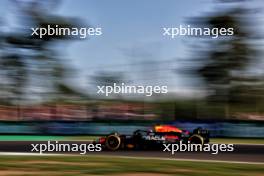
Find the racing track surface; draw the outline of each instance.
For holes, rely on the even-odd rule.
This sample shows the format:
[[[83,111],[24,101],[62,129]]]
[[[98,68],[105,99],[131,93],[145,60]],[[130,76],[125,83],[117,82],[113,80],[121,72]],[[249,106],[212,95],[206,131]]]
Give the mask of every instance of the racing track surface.
[[[264,164],[264,145],[246,145],[241,144],[237,145],[234,145],[234,152],[220,152],[216,155],[206,152],[178,152],[174,155],[168,152],[158,151],[118,151],[112,152],[108,151],[96,152],[90,152],[86,154],[87,155],[109,155],[131,157],[152,157],[159,158],[182,159],[206,160],[234,161],[243,162],[259,162]],[[0,152],[31,152],[32,147],[31,144],[38,144],[47,143],[47,141],[0,141]],[[89,141],[60,141],[59,143],[69,144],[73,143],[82,144],[84,143],[89,144]],[[77,154],[79,153],[73,152],[69,154]],[[84,157],[85,155],[79,155]]]

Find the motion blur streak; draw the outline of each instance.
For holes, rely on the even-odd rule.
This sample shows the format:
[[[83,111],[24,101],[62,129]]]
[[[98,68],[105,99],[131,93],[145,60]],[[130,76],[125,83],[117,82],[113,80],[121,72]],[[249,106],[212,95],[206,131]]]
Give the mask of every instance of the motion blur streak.
[[[264,4],[262,0],[186,0],[182,1],[168,0],[134,0],[126,1],[82,0],[74,1],[48,0],[44,1],[32,0],[1,0],[0,5],[0,142],[1,153],[0,162],[0,175],[36,175],[40,173],[51,175],[127,175],[154,174],[175,175],[263,175],[264,116],[264,66],[263,58]],[[133,151],[101,152],[103,156],[73,157],[67,155],[49,156],[9,156],[25,149],[26,142],[34,139],[69,140],[73,137],[84,140],[96,136],[104,136],[110,133],[131,135],[133,131],[141,129],[150,131],[150,126],[169,125],[159,131],[180,132],[184,129],[191,130],[200,127],[208,129],[210,133],[210,140],[231,141],[230,143],[245,141],[253,145],[238,145],[239,150],[214,155],[202,153],[178,153],[174,157],[150,151]],[[166,86],[166,93],[152,92],[151,96],[146,96],[140,93],[130,94],[97,94],[97,87],[122,86],[122,83],[128,86]],[[169,27],[188,26],[205,30],[224,32],[232,29],[230,35],[203,35],[171,37],[163,34]],[[101,29],[101,36],[64,35],[60,33],[39,36],[31,35],[34,28],[34,34],[40,30],[44,32],[57,27],[68,29],[82,29],[86,35],[88,29]],[[139,163],[138,159],[151,156],[160,160]]]

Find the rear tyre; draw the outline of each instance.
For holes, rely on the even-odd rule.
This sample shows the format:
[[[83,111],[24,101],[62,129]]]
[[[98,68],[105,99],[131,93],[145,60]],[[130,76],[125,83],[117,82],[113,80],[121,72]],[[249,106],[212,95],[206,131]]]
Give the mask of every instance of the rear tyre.
[[[106,144],[107,149],[112,150],[110,151],[115,151],[119,149],[121,145],[121,138],[117,135],[116,135],[112,134],[114,135],[109,135],[106,139],[105,146]]]
[[[204,138],[201,136],[197,134],[192,135],[189,139],[190,143],[193,144],[199,144],[203,145],[204,143]]]

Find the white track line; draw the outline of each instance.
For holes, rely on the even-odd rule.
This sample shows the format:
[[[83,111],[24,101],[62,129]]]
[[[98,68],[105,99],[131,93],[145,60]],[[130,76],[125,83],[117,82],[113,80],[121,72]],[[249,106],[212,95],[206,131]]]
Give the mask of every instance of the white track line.
[[[36,153],[32,153],[26,152],[28,153],[24,152],[0,152],[0,155],[5,156],[67,156],[67,154],[61,154],[49,153],[51,154],[46,153],[42,154]]]
[[[238,164],[251,164],[264,165],[264,162],[254,162],[238,161],[233,161],[217,160],[209,160],[201,159],[203,160],[196,159],[192,159],[176,158],[167,158],[151,157],[139,157],[123,156],[113,156],[115,157],[127,159],[141,159],[145,160],[143,159],[149,160],[153,159],[157,160],[174,161],[179,161],[196,162],[213,163],[221,163]]]
[[[105,155],[100,154],[96,155],[88,155],[70,154],[56,154],[52,153],[48,154],[48,153],[43,154],[33,153],[26,153],[4,152],[0,152],[0,155],[9,156],[40,156],[38,157],[45,156],[76,156],[87,157],[91,156],[102,157],[110,157],[128,159],[133,159],[150,160],[154,160],[173,161],[178,161],[195,162],[214,163],[219,163],[238,164],[247,164],[264,165],[264,162],[254,162],[238,161],[234,161],[216,160],[207,160],[203,159],[201,160],[197,159],[193,159],[175,158],[169,158],[153,157],[127,156],[123,156]]]

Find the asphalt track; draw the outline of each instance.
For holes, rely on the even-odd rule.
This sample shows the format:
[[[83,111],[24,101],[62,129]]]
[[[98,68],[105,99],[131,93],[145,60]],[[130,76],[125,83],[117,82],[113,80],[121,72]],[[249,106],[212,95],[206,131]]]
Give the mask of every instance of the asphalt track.
[[[95,152],[87,152],[86,155],[96,155],[105,156],[103,155],[112,156],[135,157],[141,157],[169,159],[177,159],[208,160],[227,161],[242,162],[253,162],[264,163],[264,145],[237,144],[238,145],[234,145],[234,152],[220,152],[217,154],[212,154],[209,152],[176,152],[173,156],[170,152],[156,151],[117,151],[113,152],[109,151]],[[31,144],[47,144],[47,141],[0,141],[0,153],[16,153],[18,152],[23,153],[31,153],[32,148]],[[75,143],[80,144],[84,143],[89,144],[89,141],[60,141],[60,143],[67,144]],[[70,153],[66,153],[56,152],[62,154],[79,154],[75,152]],[[44,152],[47,154],[52,152]],[[36,154],[38,153],[34,152]]]

